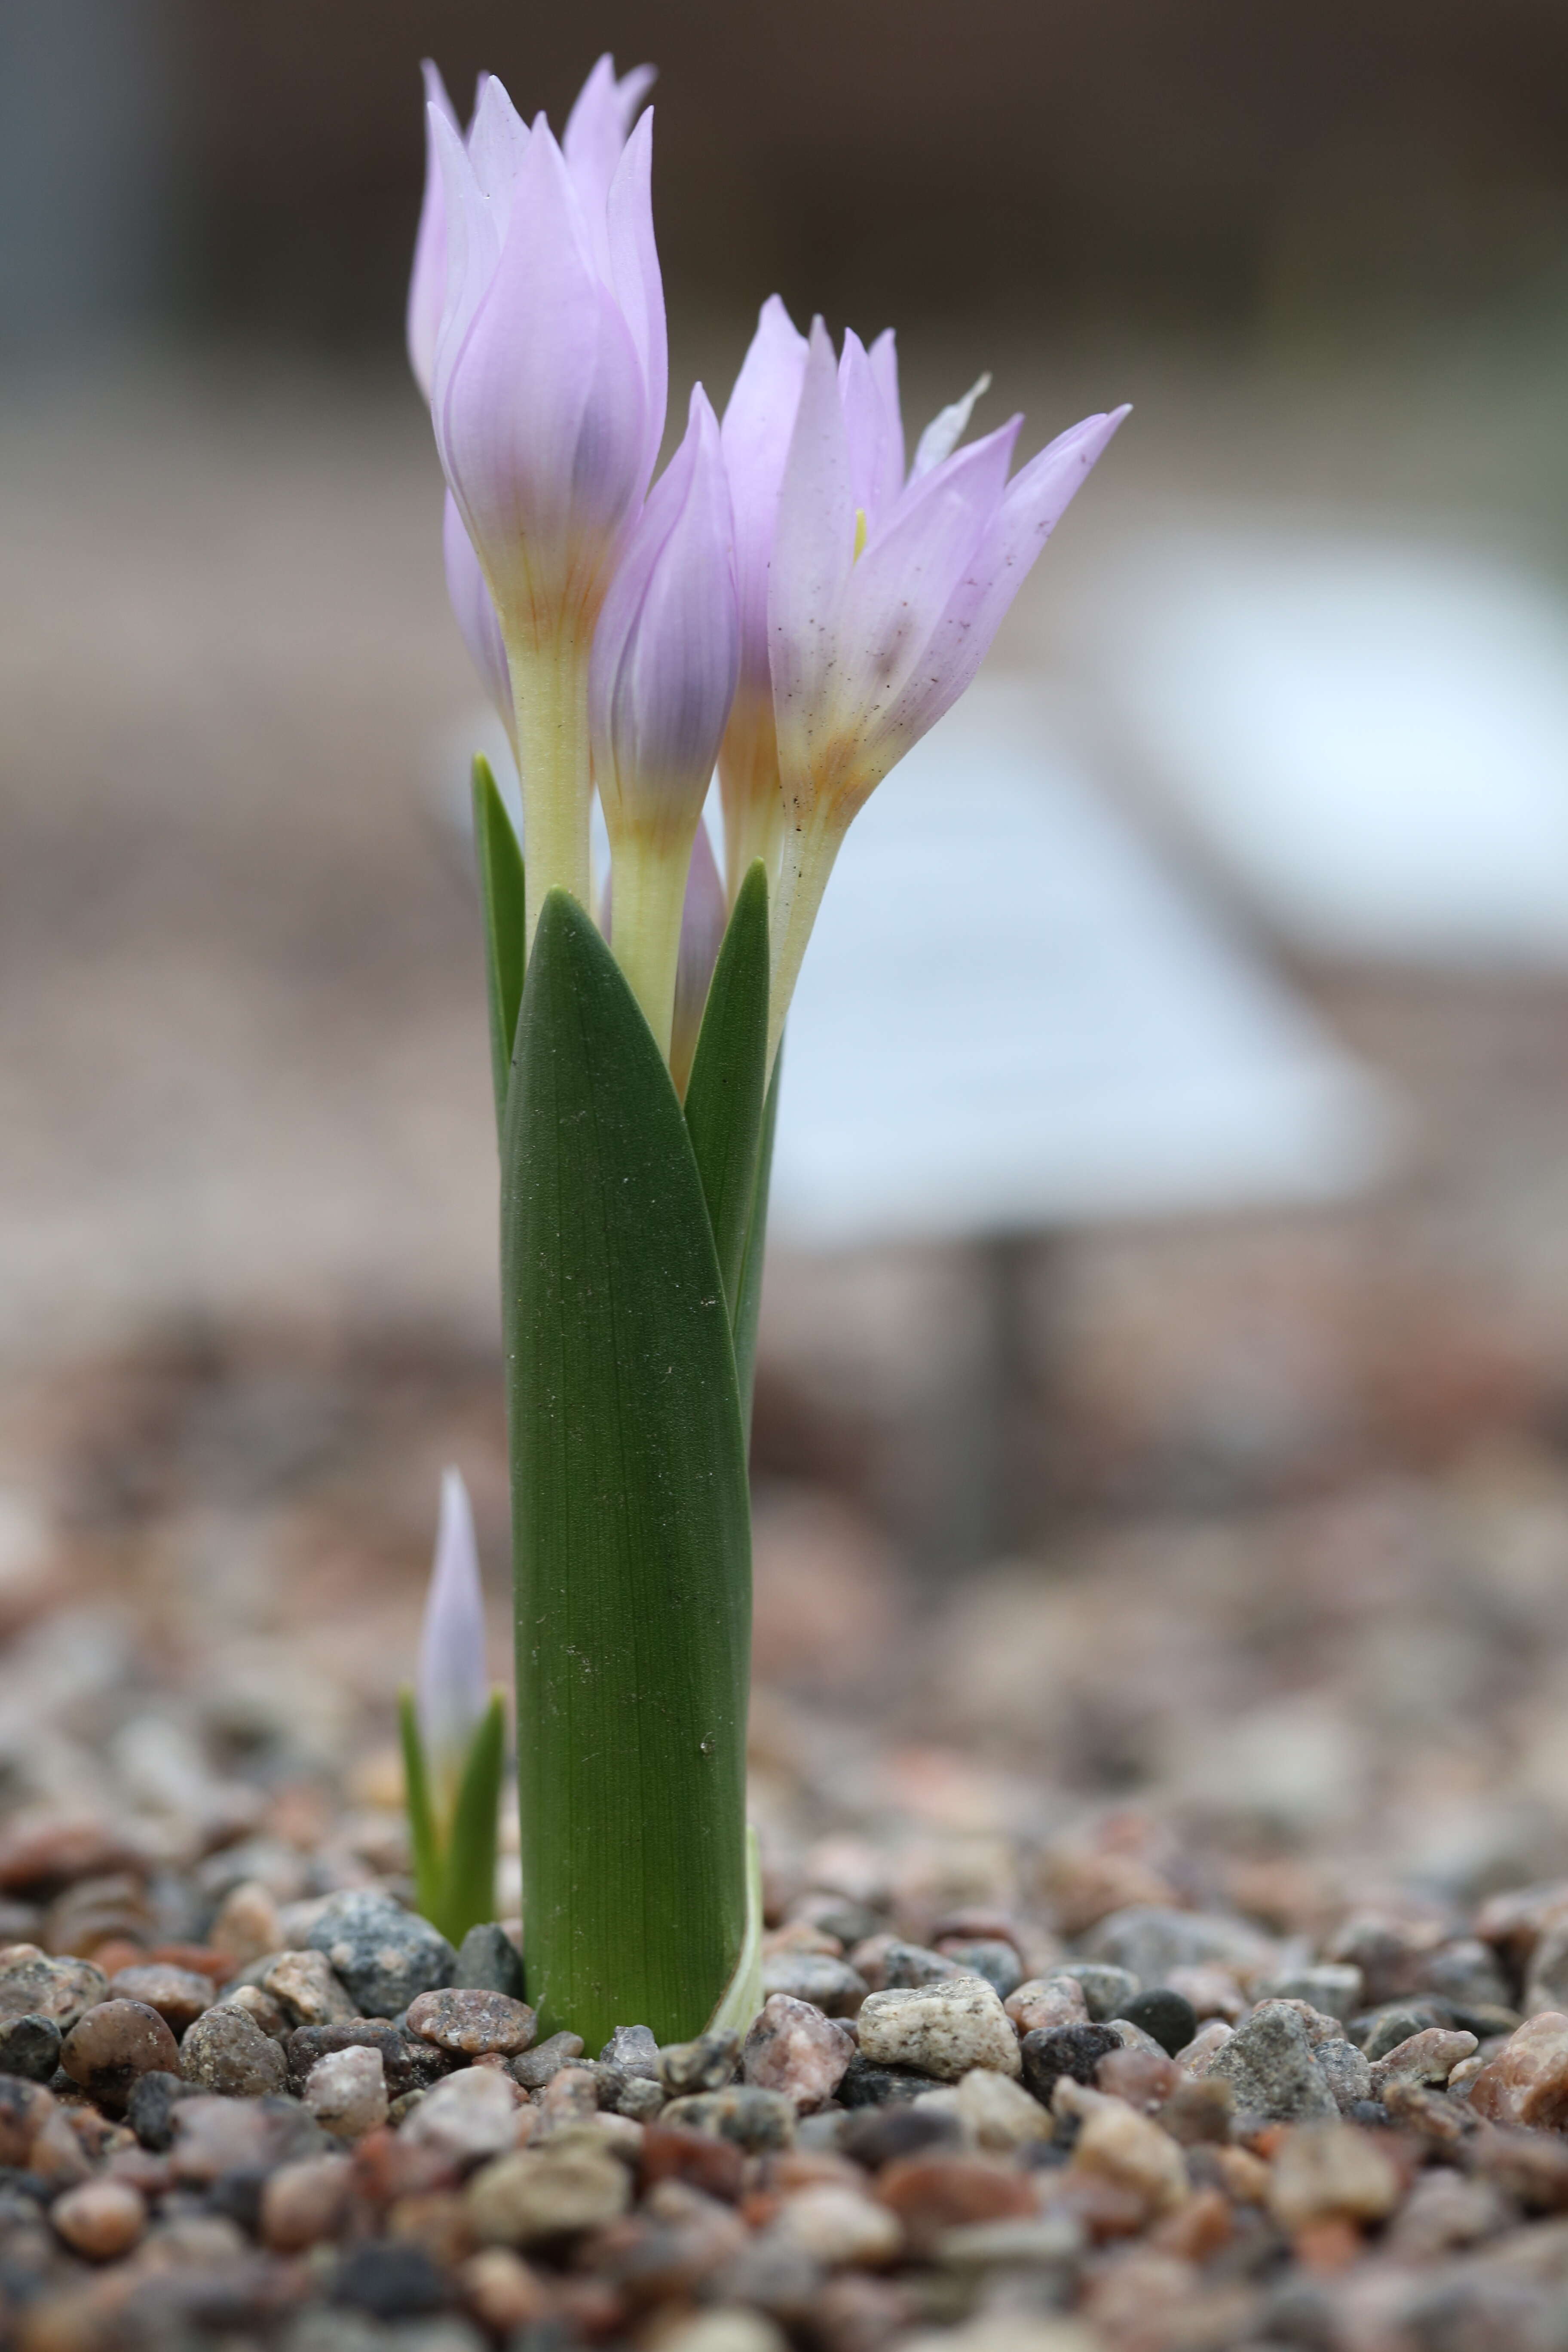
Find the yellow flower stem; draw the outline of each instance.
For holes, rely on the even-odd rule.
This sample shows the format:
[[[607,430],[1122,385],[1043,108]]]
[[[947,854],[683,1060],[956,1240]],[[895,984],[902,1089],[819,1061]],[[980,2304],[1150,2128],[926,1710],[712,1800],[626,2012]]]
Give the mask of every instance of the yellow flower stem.
[[[785,832],[782,849],[770,990],[768,1061],[770,1076],[806,948],[832,869],[852,815],[819,807]]]
[[[667,1063],[669,1058],[684,899],[691,851],[691,836],[677,843],[647,837],[628,829],[612,846],[612,948]]]
[[[588,656],[591,633],[564,625],[546,638],[523,637],[507,646],[514,696],[524,824],[526,944],[530,950],[544,899],[552,887],[562,887],[591,910],[590,829],[592,775],[587,703]]]

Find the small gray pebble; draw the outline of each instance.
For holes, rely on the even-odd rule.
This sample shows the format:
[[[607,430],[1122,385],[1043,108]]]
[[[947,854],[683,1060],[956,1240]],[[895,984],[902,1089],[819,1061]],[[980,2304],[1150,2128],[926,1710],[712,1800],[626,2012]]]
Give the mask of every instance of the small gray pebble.
[[[1313,2055],[1342,2115],[1350,2113],[1354,2106],[1373,2096],[1371,2067],[1366,2055],[1348,2040],[1331,2039],[1318,2043]]]
[[[1298,2121],[1337,2116],[1339,2108],[1324,2074],[1318,2064],[1307,2024],[1299,2010],[1280,2000],[1261,2003],[1217,2052],[1208,2070],[1210,2077],[1228,2082],[1237,2106],[1276,2121]]]
[[[0,2073],[42,2083],[49,2082],[58,2064],[62,2035],[54,2019],[37,2014],[25,2014],[0,2024]]]
[[[542,2088],[563,2067],[575,2064],[581,2060],[584,2045],[580,2036],[562,2031],[512,2060],[509,2068],[514,2080],[525,2089],[531,2091]]]
[[[769,1956],[763,1964],[763,1989],[765,1997],[779,1993],[807,2001],[834,2018],[856,2015],[868,1990],[867,1981],[848,1961],[821,1954],[786,1950]]]
[[[965,1973],[978,1975],[989,1981],[1005,2001],[1024,1980],[1023,1966],[1014,1944],[999,1938],[979,1938],[962,1944],[949,1943],[945,1954]]]
[[[521,2001],[526,1998],[523,1963],[516,1947],[497,1923],[489,1923],[470,1927],[458,1948],[451,1983],[454,1989],[496,1991]]]
[[[1052,1970],[1053,1975],[1069,1977],[1079,1983],[1092,2022],[1103,2023],[1113,2017],[1126,2015],[1141,1990],[1140,1978],[1125,1968],[1099,1962],[1068,1961]]]
[[[720,2092],[698,2095],[671,2101],[661,2119],[735,2141],[750,2152],[759,2153],[788,2147],[794,2143],[796,2122],[795,2105],[784,2094],[749,2084],[737,2084]]]
[[[936,2078],[912,2070],[876,2065],[857,2053],[850,2061],[835,2095],[846,2109],[909,2104],[926,2092],[944,2087]]]
[[[1375,2063],[1405,2041],[1433,2026],[1449,2027],[1451,2012],[1445,2002],[1404,2000],[1387,2003],[1352,2020],[1347,2029],[1349,2038],[1360,2046],[1370,2063]]]
[[[721,2028],[683,2043],[668,2045],[658,2054],[658,2075],[670,2096],[721,2090],[731,2082],[740,2057],[741,2038],[732,2029]]]
[[[1257,1988],[1256,1998],[1259,2000],[1270,1999],[1300,2000],[1321,2013],[1344,2023],[1355,2014],[1363,2002],[1364,1980],[1362,1969],[1351,1962],[1325,1962],[1286,1971],[1271,1978]]]
[[[362,2015],[395,2018],[421,1992],[451,1985],[458,1954],[430,1924],[384,1894],[354,1889],[331,1896],[306,1936],[306,1948],[323,1952]]]
[[[221,2003],[206,2011],[188,2030],[179,2052],[181,2072],[187,2082],[222,2095],[246,2097],[283,2091],[287,2083],[288,2063],[283,2046],[265,2034],[246,2011]]]
[[[639,2122],[654,2120],[666,2105],[667,2095],[660,2083],[644,2076],[635,2075],[625,2078],[612,2112]]]
[[[601,2063],[614,2067],[623,2077],[638,2076],[650,2080],[657,2079],[658,2053],[657,2042],[650,2029],[644,2025],[617,2026],[599,2054]]]

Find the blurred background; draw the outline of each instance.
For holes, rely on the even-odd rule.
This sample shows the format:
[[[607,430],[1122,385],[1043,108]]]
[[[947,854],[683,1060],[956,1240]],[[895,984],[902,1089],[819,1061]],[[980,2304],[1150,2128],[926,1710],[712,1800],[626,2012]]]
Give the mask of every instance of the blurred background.
[[[389,1699],[409,1657],[445,1460],[474,1488],[503,1656],[505,1521],[494,1265],[494,1159],[475,910],[452,793],[484,715],[443,600],[438,468],[401,352],[402,304],[423,169],[417,60],[433,54],[462,104],[481,65],[559,123],[596,51],[658,61],[656,196],[677,384],[726,394],[763,294],[869,334],[896,320],[911,421],[993,370],[992,420],[1023,407],[1027,451],[1087,411],[1131,399],[1136,412],[1016,607],[981,695],[879,799],[793,1047],[758,1391],[758,1808],[806,1836],[912,1821],[969,1855],[982,1893],[1000,1840],[1056,1839],[1115,1888],[1167,1885],[1169,1823],[1201,1823],[1234,1872],[1403,1870],[1456,1894],[1568,1865],[1568,15],[1552,0],[806,0],[788,12],[629,0],[554,16],[480,0],[9,0],[0,32],[0,1792],[20,1806],[154,1802],[187,1771],[384,1801]],[[854,1001],[858,918],[910,941],[920,1021],[887,1008],[889,1066],[931,1091],[924,1124],[847,1109],[831,1005]],[[966,793],[986,814],[967,917],[942,879]]]

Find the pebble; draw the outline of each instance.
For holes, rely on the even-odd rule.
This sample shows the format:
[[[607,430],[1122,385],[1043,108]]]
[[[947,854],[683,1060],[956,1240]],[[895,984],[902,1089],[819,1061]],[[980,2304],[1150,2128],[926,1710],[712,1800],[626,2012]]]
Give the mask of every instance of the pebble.
[[[469,2181],[465,2197],[466,2218],[476,2237],[485,2244],[527,2246],[606,2225],[626,2210],[632,2196],[627,2168],[612,2156],[575,2150],[560,2152],[522,2149],[486,2164]]]
[[[109,1981],[110,1997],[139,2001],[158,2011],[177,2038],[213,2003],[216,1997],[211,1979],[194,1970],[163,1964],[152,1963],[123,1968]]]
[[[469,1928],[458,1948],[450,1983],[457,1990],[495,1992],[521,2002],[525,1995],[524,1968],[517,1947],[498,1923],[484,1923]]]
[[[405,2032],[388,2020],[354,2019],[339,2025],[298,2027],[289,2032],[284,2045],[290,2089],[301,2093],[311,2069],[324,2055],[351,2047],[371,2048],[380,2053],[389,2099],[428,2087],[450,2072],[450,2058],[433,2045]]]
[[[62,2038],[59,2026],[53,2019],[40,2014],[25,2014],[8,2019],[0,2028],[0,2074],[47,2083],[58,2068]]]
[[[1217,2017],[1233,2025],[1244,2016],[1249,2004],[1233,1969],[1213,1962],[1172,1969],[1165,1977],[1166,1989],[1178,1992],[1190,2002],[1199,2021]]]
[[[1067,2076],[1084,2084],[1092,2084],[1100,2064],[1110,2053],[1122,2047],[1121,2037],[1110,2024],[1085,2023],[1037,2030],[1025,2035],[1020,2051],[1022,2079],[1035,2099],[1048,2106],[1058,2079]]]
[[[1381,2098],[1390,2083],[1396,2080],[1420,2085],[1445,2085],[1454,2067],[1476,2053],[1479,2042],[1474,2034],[1429,2027],[1401,2043],[1369,2067],[1373,2096]]]
[[[257,1986],[242,1983],[230,1988],[224,1997],[226,2004],[243,2010],[265,2034],[275,2040],[282,2040],[294,2029],[280,2005],[268,1994]]]
[[[484,1989],[455,1988],[422,1992],[408,2006],[405,2023],[410,2033],[449,2053],[472,2057],[494,2053],[514,2058],[528,2050],[534,2037],[536,2021],[534,2010],[510,1996]]]
[[[783,1994],[811,2003],[831,2017],[855,2016],[868,1990],[867,1979],[847,1960],[822,1954],[784,1950],[765,1958],[763,1965],[763,1995]]]
[[[1420,1990],[1462,2006],[1508,2007],[1511,2000],[1510,1989],[1493,1951],[1477,1937],[1464,1937],[1440,1945],[1426,1957],[1421,1970]]]
[[[329,1897],[303,1940],[310,1948],[325,1954],[360,2015],[393,2017],[402,2013],[420,1993],[450,1984],[457,1964],[457,1953],[432,1926],[386,1895],[355,1889]]]
[[[777,1991],[770,1995],[746,2039],[742,2058],[745,2083],[786,2095],[798,2114],[816,2110],[834,2096],[857,2047],[848,2029],[805,2001]]]
[[[1269,2209],[1284,2229],[1293,2233],[1330,2215],[1357,2221],[1380,2221],[1394,2210],[1400,2198],[1401,2179],[1398,2168],[1367,2133],[1343,2121],[1304,2124],[1286,2133],[1273,2159],[1268,2198]]]
[[[472,2068],[447,2076],[428,2092],[400,2126],[404,2141],[437,2149],[458,2161],[472,2162],[512,2148],[519,2136],[520,2111],[514,2085],[504,2071]]]
[[[1561,2130],[1568,2121],[1568,2014],[1549,2011],[1526,2021],[1470,2082],[1468,2095],[1471,2112],[1493,2122],[1534,2126],[1548,2130]]]
[[[1164,1984],[1172,1969],[1215,1961],[1255,1969],[1267,1966],[1277,1949],[1246,1922],[1212,1915],[1197,1914],[1158,1904],[1133,1904],[1104,1916],[1082,1939],[1087,1957],[1128,1969],[1142,1988]]]
[[[1057,1972],[1078,1983],[1090,2021],[1102,2023],[1121,2013],[1137,1999],[1142,1987],[1137,1974],[1123,1967],[1087,1961],[1068,1961]]]
[[[1423,2032],[1447,2023],[1447,2016],[1435,2004],[1403,2001],[1387,2004],[1350,2021],[1349,2036],[1362,2047],[1370,2063],[1375,2063],[1407,2040]]]
[[[1346,2024],[1363,2007],[1365,1978],[1360,1966],[1348,1962],[1324,1962],[1280,1973],[1259,1982],[1255,1989],[1258,2000],[1279,1999],[1300,2000],[1320,2012]]]
[[[265,1971],[258,1988],[279,2005],[290,2027],[341,2024],[360,2014],[325,1954],[318,1948],[282,1952]]]
[[[1136,2196],[1147,2218],[1158,2218],[1177,2209],[1191,2192],[1180,2146],[1154,2122],[1139,2114],[1123,2100],[1089,2090],[1070,2077],[1062,2077],[1052,2098],[1055,2112],[1078,2119],[1079,2129],[1069,2165],[1074,2172],[1103,2179]]]
[[[221,1903],[208,1930],[208,1940],[214,1948],[226,1956],[237,1970],[282,1948],[284,1937],[278,1904],[269,1889],[258,1880],[247,1879],[231,1887]]]
[[[281,2045],[264,2032],[246,2010],[221,2002],[206,2011],[188,2030],[174,2063],[186,2081],[210,2092],[235,2097],[255,2096],[284,2090],[287,2079],[287,2061]]]
[[[335,2137],[351,2141],[386,2123],[388,2104],[386,2082],[380,2052],[370,2047],[352,2046],[322,2056],[311,2070],[305,2085],[305,2104],[320,2124]]]
[[[600,2081],[598,2068],[586,2064],[566,2066],[556,2071],[539,2095],[537,2104],[540,2113],[551,2126],[590,2119],[597,2114],[600,2105]]]
[[[1198,2021],[1191,2003],[1182,1995],[1166,1988],[1157,1988],[1134,1997],[1119,2014],[1121,2018],[1141,2029],[1169,2055],[1173,2056],[1195,2037]]]
[[[180,2103],[172,2118],[171,2171],[177,2181],[205,2187],[235,2172],[268,2169],[302,2155],[319,2153],[324,2144],[317,2124],[300,2103],[280,2095],[247,2101],[206,2093]]]
[[[1238,2108],[1249,2109],[1272,2120],[1302,2121],[1317,2117],[1334,2118],[1339,2114],[1333,2095],[1314,2056],[1310,2035],[1297,2008],[1279,2000],[1261,2003],[1214,2055],[1207,2072],[1229,2083]]]
[[[906,1941],[891,1934],[879,1933],[857,1944],[849,1952],[849,1962],[867,1988],[875,1990],[911,1989],[956,1977],[962,1973],[955,1963],[942,1953]]]
[[[712,2134],[733,2141],[752,2153],[788,2147],[794,2142],[796,2111],[793,2098],[777,2090],[757,2084],[741,2084],[718,2092],[690,2095],[672,2100],[664,2109],[659,2122]]]
[[[492,2336],[504,2338],[545,2318],[549,2305],[549,2293],[541,2275],[509,2248],[490,2247],[470,2256],[459,2268],[458,2283],[464,2302]]]
[[[704,2034],[689,2042],[668,2045],[658,2053],[657,2065],[658,2080],[671,2096],[723,2089],[732,2080],[740,2056],[741,2038],[732,2029],[723,2028]]]
[[[55,2230],[72,2252],[93,2263],[108,2261],[127,2253],[141,2238],[147,2223],[147,2205],[140,2191],[124,2181],[108,2179],[86,2181],[56,2199],[48,2216]]]
[[[599,2054],[599,2063],[614,2068],[621,2076],[656,2080],[658,2075],[658,2045],[651,2029],[643,2025],[617,2026]]]
[[[126,2111],[126,2122],[143,2148],[161,2154],[170,2147],[173,2136],[173,2115],[175,2105],[198,2095],[195,2087],[169,2072],[153,2072],[142,2076],[132,2090]]]
[[[788,2340],[777,2324],[763,2312],[739,2305],[710,2308],[677,2323],[671,2331],[659,2336],[659,2352],[788,2352]]]
[[[1142,2113],[1163,2106],[1184,2081],[1183,2070],[1156,2045],[1147,2048],[1124,2046],[1102,2058],[1094,2076],[1096,2088],[1123,2100]]]
[[[899,2218],[886,2206],[848,2187],[823,2184],[786,2198],[773,2225],[774,2232],[828,2270],[849,2266],[879,2268],[896,2260],[902,2251],[904,2232]]]
[[[1055,2026],[1089,2021],[1089,2011],[1082,1987],[1077,1979],[1058,1974],[1047,1979],[1028,1979],[1005,2000],[1004,2008],[1021,2036],[1032,2031],[1047,2030]]]
[[[107,1976],[89,1960],[74,1958],[50,1958],[35,1945],[23,1943],[0,1948],[0,2021],[31,2015],[47,2018],[65,2034],[89,2008],[101,2004],[108,1998],[109,1985]]]
[[[42,2118],[27,2150],[27,2169],[58,2190],[86,2179],[91,2172],[91,2165],[68,2110],[57,2107]]]
[[[353,2171],[346,2154],[334,2153],[300,2158],[279,2165],[263,2182],[258,2212],[258,2233],[264,2245],[275,2252],[293,2253],[335,2237],[346,2211],[353,2182]]]
[[[973,2069],[961,2078],[954,2095],[956,2115],[967,2147],[979,2152],[1007,2153],[1052,2137],[1052,2120],[1040,2102],[1010,2078],[991,2069]]]
[[[1207,2076],[1218,2053],[1234,2037],[1235,2029],[1222,2019],[1215,2018],[1200,2028],[1193,2042],[1176,2054],[1178,2062],[1192,2074],[1200,2077]]]
[[[542,2089],[560,2071],[581,2058],[584,2045],[580,2036],[561,2031],[537,2044],[511,2062],[510,2071],[515,2080],[526,2090]]]
[[[1034,2217],[1037,2210],[1036,2190],[1026,2176],[986,2159],[951,2155],[918,2155],[888,2164],[875,2185],[878,2200],[898,2216],[915,2255],[929,2256],[947,2231],[973,2224]]]
[[[943,2081],[956,2081],[973,2066],[988,2066],[1016,2077],[1021,2073],[1018,2038],[994,1989],[982,1979],[968,1976],[907,1990],[890,1990],[868,1995],[858,2020],[859,2053],[874,2064],[908,2066]]]
[[[991,1984],[1005,2002],[1024,1980],[1024,1969],[1016,1945],[1009,1939],[984,1937],[969,1941],[946,1940],[942,1947],[943,1956],[952,1960],[963,1973],[980,1976]]]
[[[181,2066],[178,2046],[169,2026],[155,2010],[138,2000],[119,1999],[105,2000],[88,2010],[62,2041],[60,2065],[72,2081],[81,2085],[109,2114],[122,2115],[136,2079],[151,2071],[175,2072]]]
[[[1363,2052],[1348,2040],[1334,2037],[1317,2043],[1313,2056],[1342,2114],[1362,2102],[1381,2095],[1373,2089],[1373,2072]]]
[[[853,2109],[909,2103],[937,2085],[935,2077],[904,2069],[873,2065],[857,2051],[838,2085],[838,2101],[844,2107]]]

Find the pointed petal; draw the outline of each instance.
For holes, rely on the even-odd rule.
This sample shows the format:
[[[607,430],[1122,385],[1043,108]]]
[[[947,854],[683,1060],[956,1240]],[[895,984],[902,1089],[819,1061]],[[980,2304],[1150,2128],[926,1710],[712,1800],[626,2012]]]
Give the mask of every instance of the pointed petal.
[[[1060,436],[1026,465],[1011,481],[927,648],[927,655],[888,716],[887,728],[906,748],[930,729],[973,680],[1006,612],[1063,513],[1130,410],[1124,406],[1110,414],[1091,416]]]
[[[446,194],[428,118],[425,124],[426,161],[425,182],[409,288],[405,323],[407,350],[412,372],[427,403],[432,395],[436,350],[447,286]],[[440,73],[431,59],[422,62],[426,110],[441,113],[457,133],[457,119]]]
[[[911,480],[921,477],[946,459],[957,446],[966,430],[975,404],[989,390],[993,377],[984,371],[962,398],[940,410],[921,434],[911,468]]]
[[[726,927],[728,913],[725,895],[706,824],[700,822],[695,835],[684,899],[669,1060],[672,1078],[679,1094],[684,1094],[696,1048],[708,992]]]
[[[666,313],[653,222],[651,194],[652,110],[645,112],[626,142],[609,186],[605,216],[609,278],[631,335],[642,371],[646,405],[645,463],[639,491],[651,476],[665,429],[668,395],[668,344]]]
[[[868,353],[871,371],[879,387],[887,421],[889,467],[893,496],[903,487],[905,457],[895,333],[888,328],[875,340]]]
[[[854,557],[856,502],[851,481],[850,460],[832,344],[819,318],[813,322],[802,394],[781,489],[768,598],[770,656],[780,767],[788,797],[809,799],[813,747],[831,735],[834,724],[836,641],[840,606]]]
[[[444,210],[447,264],[446,287],[434,352],[432,409],[438,446],[442,446],[441,416],[447,383],[479,304],[492,278],[500,247],[492,207],[479,187],[466,148],[453,122],[434,105],[426,109],[426,125],[437,163]]]
[[[902,432],[896,404],[896,374],[893,409],[889,412],[886,394],[886,364],[876,369],[857,334],[846,331],[838,377],[855,504],[864,513],[872,530],[890,509],[902,484]]]
[[[742,678],[748,691],[770,693],[767,614],[768,578],[782,483],[800,398],[808,346],[776,294],[763,305],[756,331],[736,380],[721,424],[721,438],[734,510],[737,591],[741,608]]]
[[[443,1475],[438,1533],[417,1661],[416,1696],[420,1730],[434,1772],[454,1778],[489,1700],[485,1668],[485,1628],[482,1591],[471,1509],[465,1484],[457,1469],[447,1468]]]
[[[612,58],[606,52],[595,63],[571,111],[561,143],[566,165],[591,216],[603,215],[610,186],[639,100],[656,77],[652,67],[640,67],[616,80]]]
[[[466,143],[476,183],[493,206],[499,233],[504,236],[513,192],[531,132],[498,77],[484,77]]]
[[[467,649],[488,695],[515,747],[516,719],[508,663],[496,611],[477,558],[450,491],[447,493],[443,519],[443,558],[449,601]]]

